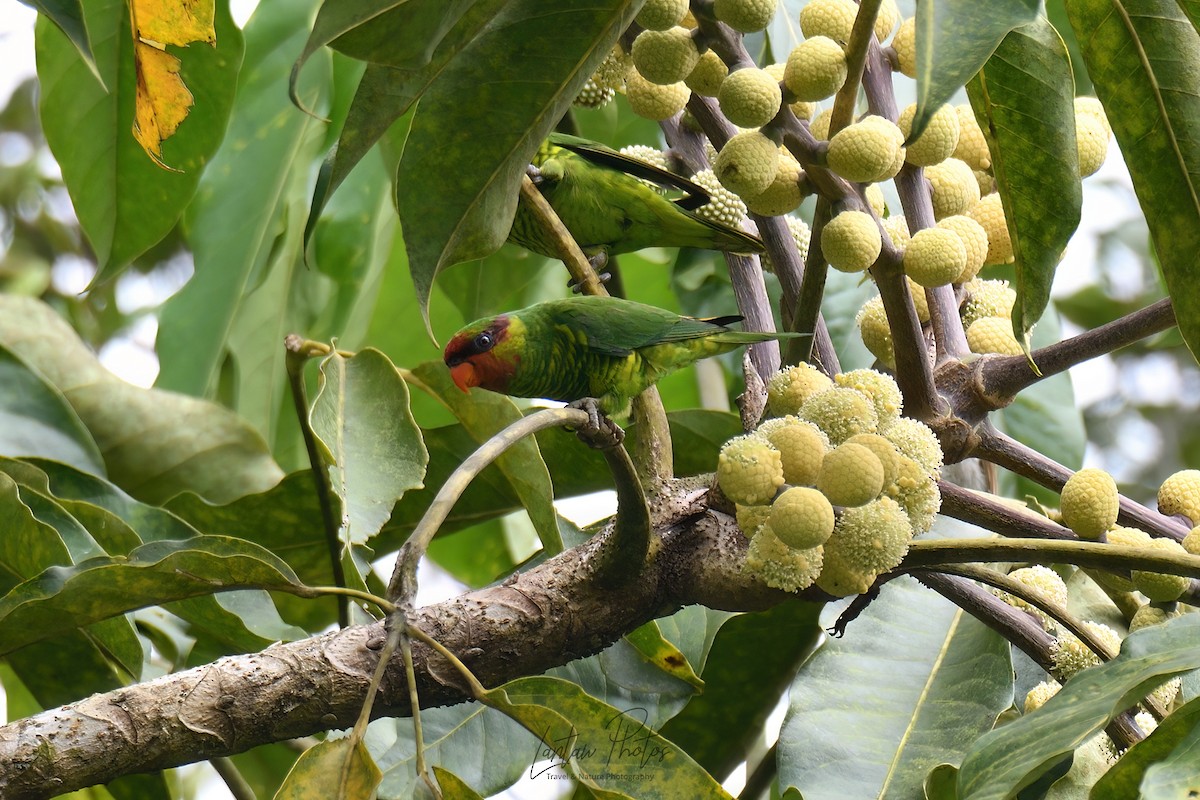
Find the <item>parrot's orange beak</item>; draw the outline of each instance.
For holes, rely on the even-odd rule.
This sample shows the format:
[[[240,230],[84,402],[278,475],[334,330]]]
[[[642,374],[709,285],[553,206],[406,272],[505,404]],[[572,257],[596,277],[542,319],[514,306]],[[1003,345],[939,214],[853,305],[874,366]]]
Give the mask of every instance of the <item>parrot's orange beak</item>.
[[[458,388],[465,393],[469,392],[470,388],[480,385],[480,379],[473,364],[468,361],[464,361],[450,368],[452,379]]]

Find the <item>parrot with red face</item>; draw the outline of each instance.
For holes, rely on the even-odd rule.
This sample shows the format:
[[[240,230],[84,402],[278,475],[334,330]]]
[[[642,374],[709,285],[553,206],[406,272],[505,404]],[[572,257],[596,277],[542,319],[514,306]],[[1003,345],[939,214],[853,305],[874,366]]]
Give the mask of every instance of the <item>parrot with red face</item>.
[[[445,347],[444,360],[456,385],[465,392],[476,386],[511,396],[542,398],[570,402],[595,397],[601,411],[610,416],[624,413],[630,399],[669,373],[701,359],[729,351],[740,346],[794,336],[798,334],[744,332],[727,327],[743,318],[736,316],[701,319],[683,316],[649,305],[611,297],[582,296],[539,303],[520,310],[474,321],[457,332]]]

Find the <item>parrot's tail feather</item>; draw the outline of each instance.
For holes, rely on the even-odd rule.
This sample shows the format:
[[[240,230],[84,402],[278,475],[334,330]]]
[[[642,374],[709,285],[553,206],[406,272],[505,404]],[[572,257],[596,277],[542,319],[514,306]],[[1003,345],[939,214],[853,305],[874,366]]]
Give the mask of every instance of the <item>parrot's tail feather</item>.
[[[722,223],[708,219],[692,211],[685,211],[689,216],[703,224],[713,232],[711,247],[726,252],[743,255],[760,254],[765,252],[765,245],[759,237]]]

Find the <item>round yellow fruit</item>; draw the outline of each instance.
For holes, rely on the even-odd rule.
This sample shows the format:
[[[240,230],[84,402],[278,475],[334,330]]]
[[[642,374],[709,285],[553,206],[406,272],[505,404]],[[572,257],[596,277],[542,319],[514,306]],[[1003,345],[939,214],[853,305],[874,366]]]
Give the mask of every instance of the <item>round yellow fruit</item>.
[[[914,234],[903,256],[903,265],[905,273],[920,286],[933,287],[949,284],[963,272],[967,264],[967,251],[961,239],[954,230],[934,227],[923,229]]]
[[[668,30],[678,25],[688,10],[688,0],[646,0],[641,10],[635,18],[638,24],[647,29],[659,31]]]
[[[806,487],[794,487],[786,490],[772,503],[768,526],[777,537],[791,548],[801,550],[809,549],[822,545],[828,539],[834,528],[835,518],[833,507],[822,492]]]
[[[682,111],[690,96],[690,92],[683,82],[663,86],[649,82],[638,71],[631,71],[626,80],[626,96],[634,113],[641,117],[655,121],[663,121]]]
[[[1011,319],[998,317],[983,317],[972,323],[966,332],[968,344],[972,352],[982,354],[990,353],[1015,356],[1022,355],[1024,351],[1013,333]]]
[[[949,158],[925,169],[924,174],[930,185],[935,219],[939,220],[946,217],[966,213],[980,202],[979,188],[974,173],[966,163],[954,158]]]
[[[631,53],[635,69],[649,82],[660,85],[669,85],[681,82],[686,78],[699,61],[700,54],[689,29],[677,26],[664,31],[652,30],[643,30],[633,42]]]
[[[860,444],[844,442],[824,457],[818,477],[817,488],[834,504],[840,506],[860,506],[878,497],[883,487],[884,469],[880,460],[870,448]]]
[[[1109,473],[1096,468],[1085,468],[1074,473],[1065,483],[1060,496],[1060,506],[1064,523],[1082,539],[1097,540],[1116,523],[1119,510],[1119,495],[1115,481]]]
[[[969,104],[962,104],[954,107],[959,123],[959,135],[953,156],[965,162],[974,170],[988,170],[991,166],[991,160],[986,138]]]
[[[769,24],[775,13],[778,0],[715,0],[712,11],[718,19],[737,31],[744,33],[750,33],[763,30]]]
[[[842,596],[866,591],[877,576],[899,565],[908,550],[911,534],[908,518],[896,502],[884,496],[863,506],[846,508],[838,519],[832,535],[825,545],[825,566],[817,582],[819,587],[831,594]]]
[[[897,479],[890,485],[885,487],[884,494],[896,501],[907,514],[914,533],[923,533],[931,527],[940,509],[941,501],[940,491],[934,477],[912,458],[902,455],[898,459]]]
[[[869,398],[876,408],[878,424],[884,427],[899,418],[903,405],[903,398],[895,379],[888,375],[871,369],[857,369],[835,375],[834,382],[839,387],[855,389]]]
[[[897,67],[900,72],[910,78],[916,78],[915,16],[903,19],[892,43]]]
[[[962,307],[961,315],[964,327],[968,327],[977,320],[986,317],[1011,318],[1016,299],[1016,294],[1005,280],[989,280],[976,278],[966,283],[964,287],[968,297]]]
[[[834,387],[833,380],[809,363],[802,363],[784,368],[767,382],[767,412],[774,416],[795,415],[810,397]]]
[[[1152,601],[1159,602],[1171,602],[1177,600],[1190,586],[1190,577],[1166,573],[1160,573],[1149,571],[1131,570],[1131,579],[1135,588]],[[1160,553],[1183,554],[1187,552],[1179,543],[1172,539],[1157,537],[1151,540],[1149,548]]]
[[[824,549],[820,546],[806,550],[796,550],[786,545],[771,531],[768,525],[750,541],[745,567],[746,572],[757,577],[770,587],[793,592],[810,586],[822,569]]]
[[[781,454],[785,483],[795,486],[814,486],[825,454],[831,449],[828,437],[813,423],[790,416],[769,420],[760,425],[756,432],[766,438]]]
[[[831,443],[836,446],[852,436],[861,433],[875,433],[878,428],[878,420],[874,405],[869,397],[853,389],[835,387],[816,394],[807,399],[796,415],[817,425],[828,437]]]
[[[790,153],[781,152],[776,174],[770,185],[761,193],[743,198],[749,211],[762,216],[780,216],[797,208],[805,196],[802,190],[802,180],[804,173],[799,163]]]
[[[905,417],[899,417],[883,427],[880,433],[895,445],[901,454],[914,460],[929,475],[936,475],[943,463],[943,454],[938,438],[929,427],[920,421]]]
[[[782,100],[781,90],[778,82],[762,69],[747,67],[730,73],[721,85],[717,96],[721,110],[733,125],[745,128],[762,127],[778,113]]]
[[[864,344],[880,363],[891,369],[895,368],[894,347],[889,325],[881,298],[877,295],[868,300],[859,311],[856,317],[856,324]]]
[[[796,100],[812,102],[830,97],[840,89],[847,77],[847,66],[843,49],[836,41],[823,35],[804,40],[792,50],[787,60],[783,79],[789,91],[794,95]]]
[[[917,166],[927,167],[942,162],[954,154],[959,138],[959,117],[951,105],[943,105],[933,115],[920,137],[906,143],[906,161]],[[913,121],[918,106],[914,103],[906,107],[900,114],[898,125],[907,142],[911,134]]]
[[[998,193],[992,193],[981,198],[966,214],[980,224],[986,230],[989,245],[985,265],[1011,263],[1014,259],[1014,253],[1002,200]]]
[[[892,122],[876,116],[869,116],[863,120],[848,126],[837,133],[830,140],[826,159],[831,170],[850,181],[869,183],[887,179],[895,175],[893,167],[898,157],[904,136]]]
[[[807,40],[819,36],[828,37],[844,46],[849,41],[850,35],[859,6],[852,0],[811,0],[800,10],[799,23],[802,34]]]
[[[865,271],[876,261],[882,249],[882,238],[877,224],[871,215],[860,211],[843,211],[832,218],[823,229],[820,241],[821,251],[826,261],[837,270],[850,273]]]
[[[960,284],[972,280],[981,269],[986,258],[988,247],[987,233],[979,223],[965,215],[953,215],[944,218],[936,223],[936,227],[951,230],[958,234],[967,254],[967,263],[963,270],[951,283]]]
[[[1188,469],[1171,474],[1161,485],[1158,492],[1158,509],[1160,513],[1170,516],[1181,515],[1188,518],[1193,525],[1200,524],[1200,470]]]
[[[733,438],[723,445],[718,460],[717,479],[722,491],[732,502],[744,505],[763,505],[770,502],[783,482],[782,459],[780,453],[763,437],[751,434]]]
[[[684,81],[685,85],[695,93],[706,96],[717,96],[728,73],[728,67],[716,53],[711,49],[704,52]]]
[[[1109,131],[1105,120],[1098,119],[1094,114],[1076,113],[1076,134],[1079,177],[1085,178],[1095,174],[1103,164],[1107,155],[1109,139]]]
[[[855,434],[842,444],[857,444],[866,447],[872,451],[880,461],[884,471],[883,486],[885,490],[896,481],[900,473],[900,461],[901,457],[895,446],[882,435],[875,433]]]
[[[767,190],[777,173],[780,156],[778,145],[759,131],[747,131],[734,135],[719,152],[714,167],[714,173],[726,188],[742,197],[752,196]]]

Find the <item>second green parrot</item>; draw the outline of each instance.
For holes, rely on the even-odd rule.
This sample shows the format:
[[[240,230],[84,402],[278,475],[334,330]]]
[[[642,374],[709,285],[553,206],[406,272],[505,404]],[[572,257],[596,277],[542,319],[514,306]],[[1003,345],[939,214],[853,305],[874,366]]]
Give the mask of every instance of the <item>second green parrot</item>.
[[[704,188],[685,178],[587,139],[554,133],[540,147],[533,162],[537,175],[534,182],[588,257],[626,253],[653,246],[711,249],[743,254],[760,253],[765,249],[760,239],[748,233],[698,215],[694,210],[710,201]],[[529,208],[520,202],[508,239],[516,244],[543,255],[559,257]],[[672,202],[644,181],[685,192],[683,196]]]
[[[726,326],[741,319],[737,316],[703,319],[681,316],[657,307],[610,297],[585,296],[544,302],[516,311],[475,321],[457,332],[445,348],[444,359],[457,386],[465,392],[475,386],[513,396],[544,398],[569,402],[596,397],[601,410],[610,416],[623,413],[630,399],[669,373],[694,362],[748,344],[797,335],[784,333],[756,333],[733,330]]]

